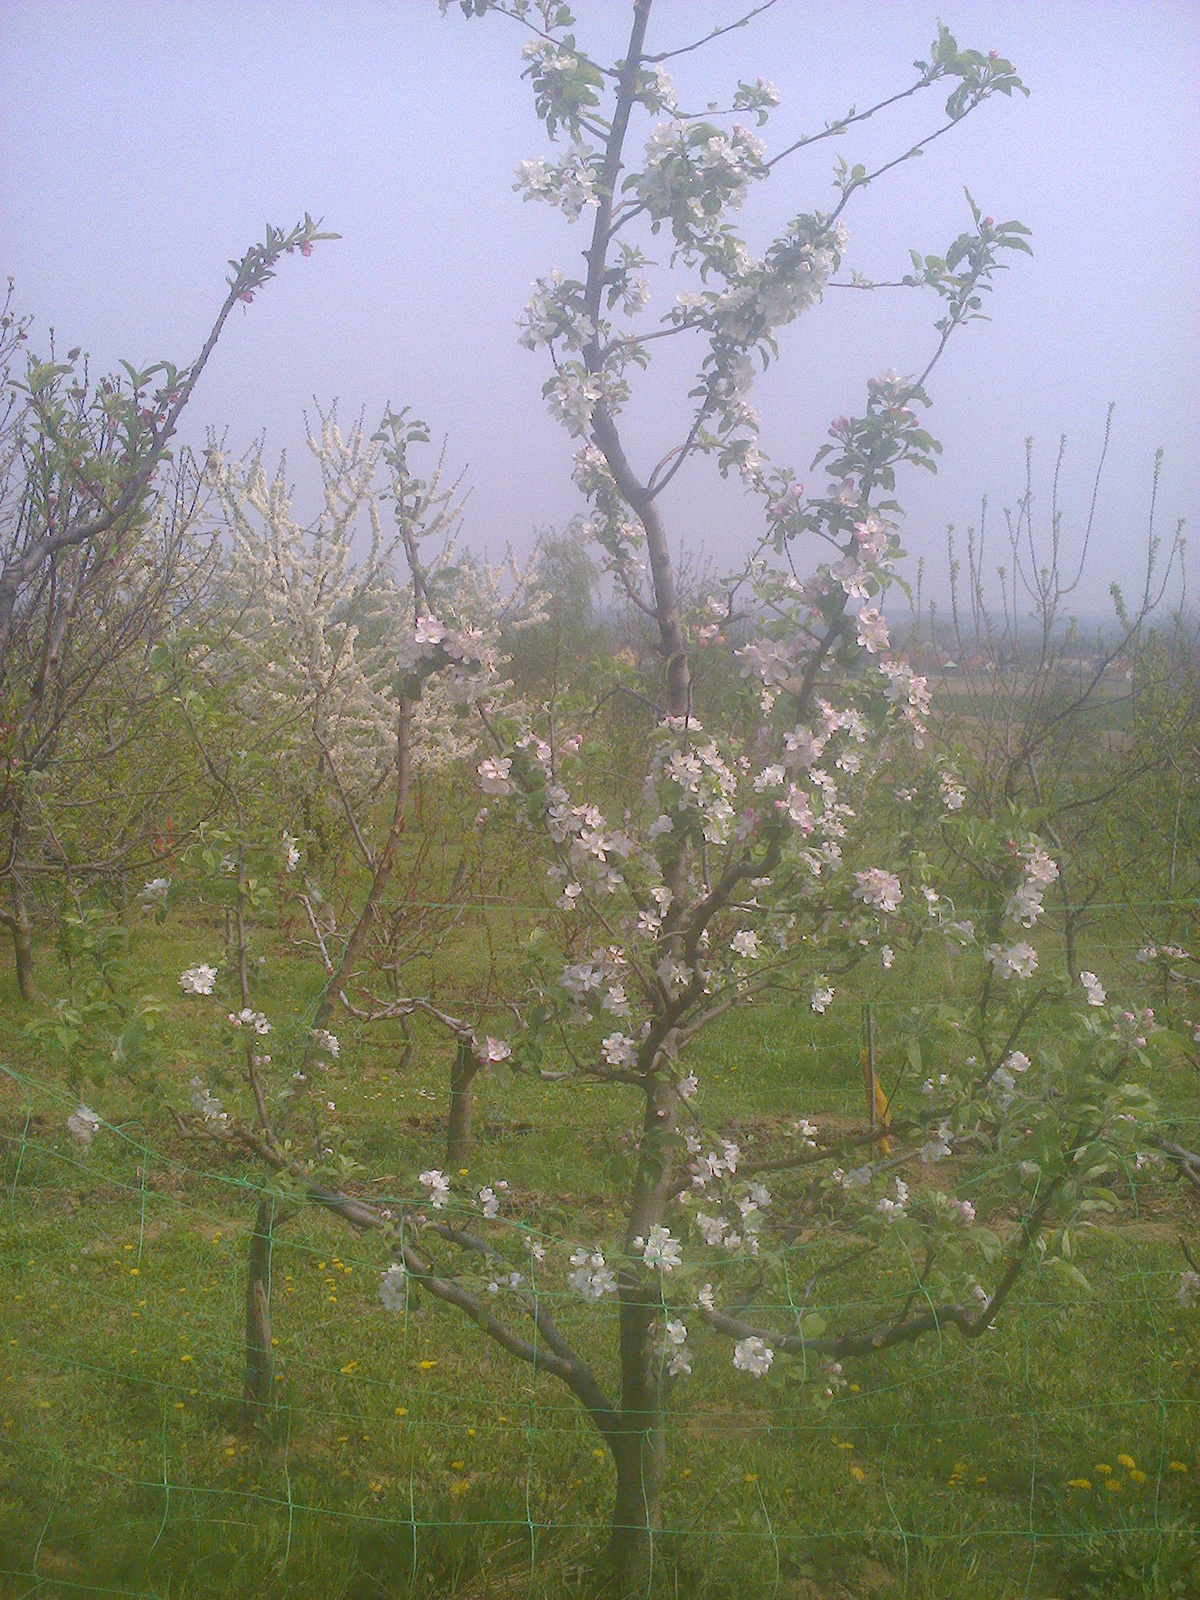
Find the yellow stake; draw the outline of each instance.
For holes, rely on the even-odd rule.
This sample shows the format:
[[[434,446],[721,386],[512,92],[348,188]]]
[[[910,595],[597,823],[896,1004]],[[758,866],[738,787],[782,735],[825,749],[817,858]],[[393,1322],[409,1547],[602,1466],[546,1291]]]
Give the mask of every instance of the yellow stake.
[[[890,1127],[890,1107],[888,1098],[879,1084],[875,1069],[872,1007],[868,1002],[863,1004],[864,1043],[860,1057],[867,1108],[872,1134],[880,1127],[885,1129]],[[890,1152],[890,1140],[884,1135],[877,1140],[881,1156],[887,1156]]]

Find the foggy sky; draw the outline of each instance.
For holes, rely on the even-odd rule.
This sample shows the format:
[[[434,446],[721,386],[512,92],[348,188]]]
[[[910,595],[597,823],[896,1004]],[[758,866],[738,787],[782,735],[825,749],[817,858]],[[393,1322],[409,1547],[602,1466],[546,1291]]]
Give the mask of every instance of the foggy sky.
[[[265,432],[269,458],[285,447],[302,484],[303,408],[338,397],[343,417],[408,403],[449,441],[448,459],[471,483],[467,538],[494,556],[582,509],[568,474],[571,443],[542,407],[547,360],[517,347],[515,325],[533,278],[555,266],[577,276],[585,229],[511,191],[518,161],[548,152],[520,66],[521,31],[502,18],[440,17],[435,0],[310,4],[289,0],[0,0],[0,272],[16,278],[18,307],[36,313],[35,347],[55,328],[61,347],[83,344],[98,371],[116,361],[193,358],[224,294],[225,263],[259,237],[266,219],[287,227],[307,209],[343,236],[306,261],[291,258],[252,306],[235,314],[193,399],[184,435],[196,443],[214,426],[237,451]],[[907,550],[926,557],[934,588],[944,588],[946,524],[974,524],[984,493],[996,510],[1021,492],[1026,435],[1035,436],[1041,510],[1060,433],[1070,436],[1062,493],[1067,544],[1081,531],[1109,400],[1118,403],[1082,610],[1102,609],[1110,579],[1138,587],[1155,447],[1165,448],[1159,530],[1197,511],[1200,398],[1200,7],[1177,0],[943,0],[942,12],[961,44],[996,49],[1013,60],[1033,95],[990,102],[944,139],[851,202],[848,268],[888,277],[907,270],[909,246],[939,253],[968,222],[964,184],[987,212],[1031,227],[1035,258],[1016,258],[991,299],[992,319],[959,333],[933,379],[930,426],[946,447],[938,478],[901,481]],[[750,27],[670,64],[685,108],[727,96],[739,77],[767,77],[783,97],[764,133],[771,151],[908,83],[934,35],[936,0],[784,0]],[[838,291],[782,333],[781,359],[754,388],[765,452],[820,485],[806,469],[833,415],[861,409],[866,378],[887,368],[918,372],[934,346],[932,294]],[[737,218],[756,250],[795,212],[831,203],[831,160],[886,159],[935,127],[948,90],[935,87],[916,103],[782,165]],[[703,459],[679,474],[662,502],[674,538],[734,560],[762,512]],[[628,413],[632,456],[643,472],[682,434],[689,367],[671,340]],[[717,0],[657,0],[649,47],[671,48],[740,13]],[[617,0],[578,0],[580,46],[616,60],[630,8]],[[659,313],[685,285],[653,276]]]

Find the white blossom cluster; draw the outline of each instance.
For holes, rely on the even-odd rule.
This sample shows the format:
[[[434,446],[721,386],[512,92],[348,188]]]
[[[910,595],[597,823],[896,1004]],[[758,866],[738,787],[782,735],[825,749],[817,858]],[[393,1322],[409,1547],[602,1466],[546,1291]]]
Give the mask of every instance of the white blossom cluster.
[[[322,505],[315,521],[302,522],[294,509],[284,462],[272,480],[259,453],[235,463],[211,449],[207,467],[227,537],[218,577],[230,623],[224,643],[196,663],[211,679],[231,683],[247,721],[265,736],[273,727],[290,752],[297,725],[309,731],[355,801],[372,795],[394,761],[401,689],[412,699],[410,756],[415,767],[440,767],[472,751],[478,730],[463,708],[502,691],[497,646],[501,627],[538,619],[543,613],[532,566],[492,568],[457,550],[453,535],[460,509],[437,469],[418,494],[394,469],[385,488],[382,437],[368,440],[359,425],[344,436],[332,414],[306,440],[321,477]],[[421,548],[424,593],[437,593],[441,615],[415,603],[411,585],[397,574],[397,563]],[[383,500],[403,509],[409,552],[400,531],[385,528]],[[295,870],[300,860],[296,839],[283,835],[287,870]],[[397,668],[422,680],[419,698],[403,685]]]
[[[513,189],[521,193],[524,201],[539,200],[561,209],[569,222],[577,221],[585,209],[598,207],[599,201],[596,186],[601,160],[599,152],[577,140],[569,146],[556,162],[549,162],[543,158],[524,160],[518,166]]]
[[[872,868],[855,874],[857,887],[854,891],[854,898],[884,913],[893,913],[898,910],[903,891],[898,875],[881,868]]]
[[[662,832],[670,832],[689,826],[697,826],[701,835],[708,843],[723,844],[730,836],[735,815],[734,801],[738,779],[725,760],[715,740],[695,744],[690,736],[699,729],[693,721],[686,730],[676,729],[669,720],[650,763],[644,789],[647,806],[658,813]]]
[[[1046,890],[1059,876],[1058,866],[1041,847],[1035,845],[1024,853],[1024,880],[1007,902],[1005,910],[1006,917],[1026,928],[1034,926],[1044,912],[1043,897]]]
[[[440,1169],[427,1169],[419,1174],[418,1180],[421,1185],[429,1190],[430,1203],[434,1209],[443,1209],[450,1197],[450,1184],[448,1179]]]
[[[271,1025],[264,1014],[249,1007],[245,1007],[236,1013],[230,1012],[227,1019],[235,1028],[248,1028],[258,1035],[265,1035],[271,1031]]]
[[[205,995],[212,995],[218,968],[204,964],[200,964],[181,973],[178,980],[180,986],[186,994]]]
[[[193,1076],[190,1082],[191,1093],[190,1098],[193,1109],[207,1122],[214,1124],[221,1124],[228,1121],[228,1115],[219,1099],[208,1090],[199,1076]]]
[[[710,124],[673,120],[656,124],[647,140],[643,168],[634,177],[634,192],[653,221],[671,220],[677,242],[684,246],[696,244],[718,230],[723,212],[740,207],[752,182],[766,175],[763,143],[747,129],[736,124],[729,133]]]
[[[407,1306],[408,1292],[407,1272],[401,1264],[394,1262],[382,1273],[379,1288],[379,1297],[386,1311],[397,1313],[403,1312]]]
[[[570,1256],[570,1264],[574,1269],[568,1276],[568,1284],[588,1302],[597,1303],[607,1294],[617,1293],[616,1275],[606,1264],[603,1253],[598,1250],[589,1251],[579,1247]]]
[[[770,1370],[775,1354],[760,1336],[749,1336],[735,1343],[733,1355],[733,1364],[735,1368],[755,1377],[762,1377]]]
[[[990,943],[984,951],[985,958],[993,967],[998,976],[1006,981],[1012,978],[1026,979],[1032,976],[1038,965],[1037,951],[1026,941],[1019,941],[1006,949],[996,942]]]

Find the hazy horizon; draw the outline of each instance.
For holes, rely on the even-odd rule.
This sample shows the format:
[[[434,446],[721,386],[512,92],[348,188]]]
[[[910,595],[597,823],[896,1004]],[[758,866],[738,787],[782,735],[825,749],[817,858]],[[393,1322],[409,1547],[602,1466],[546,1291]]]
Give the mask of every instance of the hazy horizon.
[[[522,35],[502,18],[439,17],[436,4],[124,3],[0,3],[0,233],[19,308],[36,314],[33,344],[84,345],[102,370],[120,358],[192,360],[224,293],[225,263],[260,235],[265,220],[288,226],[307,208],[343,237],[294,262],[229,327],[197,390],[183,436],[195,444],[213,427],[239,452],[263,433],[269,459],[285,448],[301,482],[302,412],[315,401],[373,421],[388,400],[424,416],[472,487],[465,534],[474,547],[527,549],[538,526],[563,527],[583,505],[569,478],[570,442],[540,400],[548,363],[516,346],[516,322],[535,276],[576,259],[584,234],[511,191],[517,162],[547,152],[518,61]],[[1039,513],[1045,517],[1059,434],[1070,437],[1061,490],[1067,545],[1085,520],[1109,400],[1118,403],[1081,613],[1103,617],[1111,578],[1133,588],[1147,524],[1155,448],[1164,447],[1158,531],[1196,509],[1200,347],[1200,76],[1200,8],[1185,4],[969,3],[944,15],[960,42],[1008,54],[1033,91],[1030,100],[997,101],[855,202],[846,267],[886,276],[907,270],[909,245],[939,252],[968,221],[964,184],[986,211],[1030,225],[1035,253],[999,280],[988,321],[963,331],[934,376],[930,428],[946,447],[938,477],[902,480],[906,546],[941,594],[946,526],[974,524],[984,494],[997,513],[1024,489],[1024,438],[1035,437]],[[771,150],[907,82],[933,36],[936,6],[784,0],[750,27],[671,64],[683,98],[702,103],[743,76],[774,81],[783,100],[764,132]],[[866,378],[883,369],[919,370],[931,345],[932,297],[838,291],[783,333],[781,358],[753,389],[767,455],[805,471],[833,415],[859,407]],[[946,94],[934,90],[917,109],[809,153],[756,192],[740,217],[754,249],[789,215],[827,200],[831,161],[897,152],[934,124]],[[663,501],[673,539],[732,561],[760,520],[756,505],[702,460],[680,475]],[[686,402],[686,365],[675,356],[656,363],[629,415],[640,464],[673,442]],[[667,49],[740,12],[711,0],[660,0],[651,19],[654,46]],[[617,58],[627,5],[576,5],[581,46]],[[665,309],[681,285],[655,282],[655,310]]]

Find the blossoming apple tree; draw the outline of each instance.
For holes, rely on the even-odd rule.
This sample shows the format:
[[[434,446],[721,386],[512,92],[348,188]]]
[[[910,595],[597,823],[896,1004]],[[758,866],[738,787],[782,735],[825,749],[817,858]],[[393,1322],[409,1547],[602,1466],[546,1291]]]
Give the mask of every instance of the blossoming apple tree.
[[[646,1587],[660,1518],[669,1409],[684,1404],[698,1362],[727,1359],[740,1382],[808,1380],[826,1397],[844,1382],[843,1365],[943,1329],[983,1336],[1032,1261],[1071,1274],[1076,1220],[1110,1203],[1102,1180],[1150,1108],[1128,1071],[1145,1054],[1149,1019],[1110,1007],[1099,976],[1073,988],[1043,978],[1037,931],[1057,865],[1021,815],[979,837],[928,734],[929,689],[892,641],[883,608],[899,557],[897,474],[933,465],[939,447],[920,421],[928,380],[950,338],[978,316],[1006,251],[1026,249],[1023,229],[980,212],[941,257],[920,255],[903,281],[940,299],[929,360],[918,376],[875,379],[858,416],[837,418],[813,465],[825,478],[814,492],[760,454],[747,390],[791,321],[819,303],[849,248],[844,219],[870,184],[1020,80],[1001,56],[961,50],[944,28],[901,99],[949,86],[944,115],[925,138],[875,169],[839,162],[832,206],[798,215],[759,257],[734,230],[736,210],[794,149],[845,133],[892,102],[849,114],[774,155],[734,117],[765,123],[778,97],[765,81],[738,84],[725,115],[680,108],[661,53],[649,50],[650,0],[637,0],[623,58],[603,67],[578,44],[566,6],[464,0],[464,13],[499,12],[528,32],[524,69],[556,157],[522,163],[518,188],[589,227],[585,276],[539,279],[520,337],[551,361],[545,400],[578,444],[574,473],[616,585],[656,628],[664,677],[638,805],[611,815],[588,728],[559,708],[476,703],[487,744],[475,766],[492,827],[517,831],[541,849],[553,906],[524,949],[529,981],[513,1030],[486,1052],[497,1069],[533,1073],[545,1062],[635,1101],[639,1134],[619,1232],[609,1239],[581,1220],[575,1236],[550,1240],[499,1173],[477,1188],[418,1158],[408,1200],[382,1208],[338,1185],[336,1172],[232,1118],[213,1136],[250,1143],[297,1193],[390,1238],[394,1259],[380,1286],[384,1304],[402,1311],[412,1287],[466,1314],[489,1340],[568,1388],[608,1446],[617,1472],[610,1555],[625,1591]],[[790,1136],[752,1155],[707,1115],[694,1045],[719,1016],[776,998],[826,1010],[850,981],[861,986],[932,945],[943,948],[971,1000],[940,1007],[908,1054],[926,1081],[883,1104],[891,1124],[832,1134],[798,1108]],[[675,475],[705,455],[762,501],[762,531],[748,555],[692,615],[682,609],[659,496]],[[993,896],[979,929],[937,884],[923,840],[905,833],[889,845],[864,822],[864,802],[902,759],[964,848],[990,852]],[[659,339],[693,340],[700,353],[677,444],[648,469],[623,410]],[[648,331],[617,332],[614,312],[645,318],[654,304],[645,235],[669,237],[672,264],[693,283]],[[711,651],[737,680],[740,700],[727,725],[701,727],[693,707],[693,669]],[[428,607],[418,609],[412,643],[434,677],[450,669]],[[616,1320],[610,1356],[588,1359],[600,1335],[574,1336],[564,1287],[583,1314]],[[973,1199],[938,1174],[951,1152],[972,1157]],[[897,1306],[883,1287],[888,1264],[906,1268],[912,1292]],[[841,1308],[838,1327],[809,1305],[819,1279]],[[635,118],[650,119],[642,152],[634,154]]]

